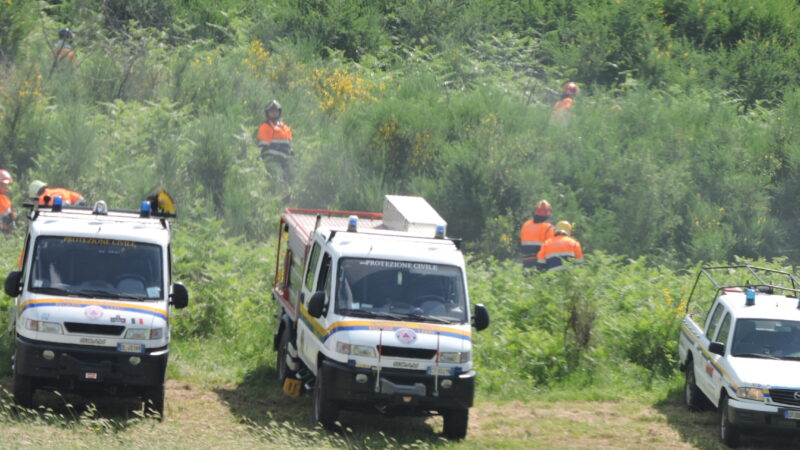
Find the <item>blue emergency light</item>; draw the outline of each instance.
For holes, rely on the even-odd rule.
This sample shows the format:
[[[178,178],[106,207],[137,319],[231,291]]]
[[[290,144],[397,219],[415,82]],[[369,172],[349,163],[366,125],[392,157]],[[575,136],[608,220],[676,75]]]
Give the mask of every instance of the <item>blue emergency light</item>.
[[[357,230],[358,218],[356,215],[350,215],[348,219],[348,224],[347,231],[350,232],[356,232]]]
[[[746,299],[746,306],[751,306],[755,305],[755,303],[756,291],[752,289],[748,289],[745,291]]]
[[[142,201],[140,209],[140,217],[147,218],[151,216],[151,205],[149,201]]]
[[[435,238],[439,239],[443,239],[445,236],[445,226],[443,225],[437,225],[436,227],[435,234]]]
[[[55,196],[52,201],[52,211],[55,212],[60,212],[62,209],[63,204],[63,200],[61,196]]]

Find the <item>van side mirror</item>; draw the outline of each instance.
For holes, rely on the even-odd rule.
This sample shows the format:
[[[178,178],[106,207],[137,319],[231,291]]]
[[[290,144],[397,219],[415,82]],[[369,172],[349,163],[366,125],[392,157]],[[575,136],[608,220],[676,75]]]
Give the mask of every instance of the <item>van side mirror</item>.
[[[718,354],[716,355],[724,356],[725,350],[725,344],[724,344],[717,342],[710,342],[709,345],[708,351],[711,353]]]
[[[477,331],[481,331],[489,326],[490,320],[488,311],[483,304],[476,304],[475,306],[473,318],[473,325]]]
[[[6,294],[11,297],[17,297],[21,292],[21,285],[22,271],[11,271],[8,275],[5,281],[4,289]]]
[[[172,287],[172,293],[170,296],[170,304],[177,309],[185,308],[188,304],[189,298],[188,291],[184,284],[180,282],[175,282]]]
[[[308,311],[311,316],[315,318],[318,318],[322,316],[325,305],[325,291],[316,291],[311,297],[308,304]]]

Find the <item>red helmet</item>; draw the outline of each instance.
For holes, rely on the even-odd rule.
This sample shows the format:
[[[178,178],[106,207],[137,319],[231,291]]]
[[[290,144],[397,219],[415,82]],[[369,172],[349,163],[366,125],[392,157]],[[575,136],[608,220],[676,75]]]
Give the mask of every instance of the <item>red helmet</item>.
[[[573,96],[577,95],[579,92],[579,87],[573,82],[568,82],[563,85],[562,92],[562,94],[566,95]]]
[[[551,216],[552,211],[552,207],[549,202],[545,200],[542,200],[538,202],[534,211],[534,215],[543,217],[547,217]]]

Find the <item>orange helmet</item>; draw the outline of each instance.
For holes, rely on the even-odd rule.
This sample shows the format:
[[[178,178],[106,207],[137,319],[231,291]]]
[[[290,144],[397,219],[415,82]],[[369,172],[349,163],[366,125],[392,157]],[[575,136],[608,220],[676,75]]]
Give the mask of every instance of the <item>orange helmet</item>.
[[[552,207],[547,200],[542,200],[538,202],[534,211],[534,215],[538,216],[547,217],[551,216],[552,212]]]
[[[8,171],[0,168],[0,192],[5,192],[8,190],[8,186],[13,183],[13,179]]]
[[[579,87],[573,82],[568,82],[563,85],[562,92],[563,95],[576,96],[579,92]]]

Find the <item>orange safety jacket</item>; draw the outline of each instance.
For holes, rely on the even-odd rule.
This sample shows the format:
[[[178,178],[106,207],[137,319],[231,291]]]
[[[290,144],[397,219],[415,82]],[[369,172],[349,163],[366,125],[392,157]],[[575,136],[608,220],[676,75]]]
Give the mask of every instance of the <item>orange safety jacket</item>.
[[[75,58],[75,52],[70,44],[62,40],[57,41],[53,50],[56,54],[59,61],[64,59],[68,59],[74,67],[75,63],[74,56]]]
[[[531,267],[535,265],[537,259],[537,255],[543,243],[554,236],[554,226],[549,222],[543,222],[535,223],[532,218],[523,224],[520,230],[520,246],[522,254],[522,260],[525,267]]]
[[[43,193],[39,196],[38,205],[47,205],[52,204],[53,200],[56,196],[60,196],[64,205],[70,205],[74,206],[80,204],[84,199],[79,193],[63,188],[46,188]],[[45,197],[50,197],[47,203]]]
[[[561,120],[566,119],[569,115],[571,111],[574,101],[574,99],[570,97],[565,97],[556,102],[553,109],[552,116],[552,120]]]
[[[11,200],[4,194],[0,194],[0,231],[6,232],[10,231],[13,227],[14,220],[16,219],[16,214],[13,212]]]
[[[262,149],[262,156],[269,155],[276,156],[282,158],[286,158],[292,154],[291,146],[292,142],[292,134],[289,126],[279,120],[277,121],[266,121],[261,124],[258,130],[258,144]]]
[[[574,259],[575,263],[582,263],[584,258],[580,243],[576,240],[569,236],[561,234],[555,236],[544,243],[537,256],[537,262],[540,268],[545,269],[550,269],[562,266],[564,260]]]

